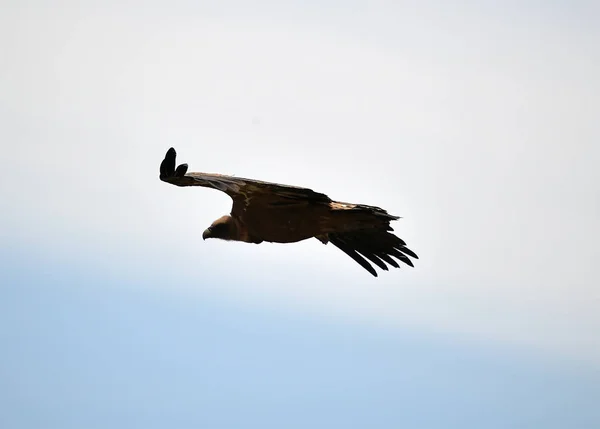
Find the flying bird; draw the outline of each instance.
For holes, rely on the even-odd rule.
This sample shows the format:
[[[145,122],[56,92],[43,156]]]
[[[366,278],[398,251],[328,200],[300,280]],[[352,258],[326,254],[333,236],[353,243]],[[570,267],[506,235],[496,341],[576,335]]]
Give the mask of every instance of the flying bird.
[[[413,263],[409,257],[418,259],[417,255],[407,247],[404,241],[392,233],[390,222],[399,218],[378,207],[334,201],[324,194],[305,188],[279,184],[225,175],[194,172],[187,173],[187,164],[176,165],[176,150],[170,148],[160,166],[160,180],[180,187],[197,186],[217,189],[229,195],[233,201],[231,213],[214,221],[202,234],[203,239],[214,238],[258,244],[262,242],[289,243],[297,242],[314,237],[325,244],[330,242],[349,256],[375,277],[377,273],[371,263],[387,271],[388,265],[399,268],[399,263],[394,258],[412,267]]]

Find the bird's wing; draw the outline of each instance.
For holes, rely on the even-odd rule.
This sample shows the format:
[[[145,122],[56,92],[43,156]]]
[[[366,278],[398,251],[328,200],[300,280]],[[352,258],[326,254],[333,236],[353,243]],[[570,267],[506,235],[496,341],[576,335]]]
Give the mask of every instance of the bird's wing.
[[[386,263],[396,268],[400,268],[398,264],[392,257],[412,267],[414,266],[409,256],[418,260],[418,256],[413,251],[406,247],[406,243],[400,238],[388,231],[381,229],[365,229],[339,233],[331,233],[327,235],[327,239],[333,244],[349,256],[374,276],[377,277],[377,273],[373,268],[369,261],[386,271],[388,270]]]
[[[244,206],[250,205],[253,199],[259,198],[261,203],[275,206],[299,203],[330,203],[330,199],[327,195],[316,192],[310,189],[226,175],[195,172],[187,173],[188,164],[182,164],[176,167],[176,152],[173,148],[169,148],[160,167],[160,180],[178,186],[201,186],[216,189],[226,193],[234,200],[234,211],[242,210]]]

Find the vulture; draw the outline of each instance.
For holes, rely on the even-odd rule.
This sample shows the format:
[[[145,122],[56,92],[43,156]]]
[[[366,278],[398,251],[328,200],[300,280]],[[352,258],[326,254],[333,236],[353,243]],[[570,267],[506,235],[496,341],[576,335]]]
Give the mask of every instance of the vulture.
[[[195,172],[187,173],[187,164],[176,165],[176,150],[170,147],[160,165],[160,180],[179,187],[198,186],[217,189],[229,195],[233,201],[231,213],[214,221],[202,234],[203,239],[212,238],[258,244],[262,242],[293,243],[314,237],[324,244],[330,242],[345,253],[376,278],[377,274],[371,263],[386,271],[389,265],[399,269],[398,261],[414,267],[410,257],[418,259],[417,255],[407,247],[404,241],[392,233],[390,222],[399,218],[378,207],[360,204],[352,204],[332,200],[326,195],[310,189],[226,175]]]

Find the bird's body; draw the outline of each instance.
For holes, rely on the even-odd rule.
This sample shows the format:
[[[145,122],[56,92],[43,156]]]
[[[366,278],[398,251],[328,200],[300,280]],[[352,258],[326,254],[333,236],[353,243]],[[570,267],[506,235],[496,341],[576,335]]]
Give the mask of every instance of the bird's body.
[[[304,188],[218,174],[198,173],[187,173],[187,165],[183,164],[175,168],[176,151],[170,148],[161,164],[159,179],[177,186],[202,186],[220,190],[228,194],[233,200],[231,213],[216,220],[203,234],[203,238],[217,238],[258,244],[262,242],[292,243],[315,237],[324,243],[331,242],[351,257],[373,275],[377,276],[376,272],[365,258],[387,271],[387,264],[398,267],[397,263],[391,256],[409,265],[413,265],[408,256],[418,258],[416,254],[406,247],[404,241],[392,234],[389,222],[399,218],[378,207],[333,201],[327,195]]]
[[[270,215],[266,218],[260,210],[250,208],[240,213],[237,217],[240,221],[243,227],[247,228],[249,236],[259,238],[263,241],[279,243],[291,243],[301,241],[315,236],[321,231],[326,220],[327,209],[320,205],[315,205],[311,206],[303,203],[280,206],[271,206],[267,204]],[[311,211],[310,217],[305,215],[306,211]]]

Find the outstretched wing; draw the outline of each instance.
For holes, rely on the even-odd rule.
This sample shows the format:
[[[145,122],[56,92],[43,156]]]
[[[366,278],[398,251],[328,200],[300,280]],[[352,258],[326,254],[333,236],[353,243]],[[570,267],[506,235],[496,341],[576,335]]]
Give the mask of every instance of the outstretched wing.
[[[178,186],[201,186],[216,189],[226,193],[233,199],[234,203],[233,211],[241,210],[245,206],[251,203],[253,199],[260,199],[262,204],[277,205],[292,204],[296,202],[311,203],[330,203],[330,199],[327,195],[316,192],[310,189],[226,175],[195,172],[187,173],[188,164],[182,164],[176,167],[176,152],[174,148],[169,148],[160,167],[160,180]]]
[[[386,263],[395,268],[399,268],[398,263],[392,257],[412,267],[414,266],[409,256],[418,260],[418,256],[412,251],[406,247],[406,243],[400,238],[393,234],[383,229],[367,229],[340,233],[332,233],[328,234],[329,241],[349,256],[374,276],[377,277],[377,273],[369,262],[369,261],[386,271],[388,270]]]
[[[316,237],[325,244],[330,242],[345,253],[375,277],[377,277],[377,273],[371,263],[386,271],[390,268],[386,264],[396,268],[400,267],[397,261],[402,262],[412,267],[413,263],[409,257],[418,259],[417,255],[411,250],[406,247],[406,243],[400,238],[393,234],[393,229],[390,225],[390,221],[399,220],[398,216],[391,215],[385,210],[379,207],[360,204],[343,203],[333,201],[330,205],[335,218],[341,220],[340,227]]]

